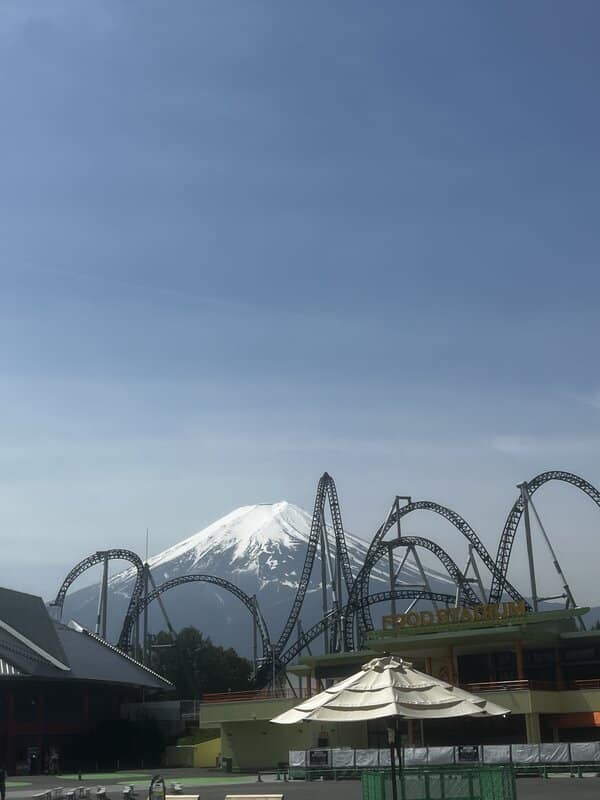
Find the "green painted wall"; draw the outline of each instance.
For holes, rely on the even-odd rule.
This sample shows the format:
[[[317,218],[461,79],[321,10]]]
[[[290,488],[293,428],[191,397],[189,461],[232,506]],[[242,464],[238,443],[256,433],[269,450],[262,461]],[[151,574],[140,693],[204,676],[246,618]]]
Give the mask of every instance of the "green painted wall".
[[[288,760],[288,751],[316,748],[320,729],[324,730],[329,738],[329,747],[367,747],[367,729],[365,724],[320,725],[316,723],[306,723],[302,725],[284,726],[269,723],[270,719],[295,705],[298,700],[288,699],[210,704],[202,705],[200,723],[201,727],[221,727],[221,748],[223,757],[232,757],[234,770],[270,769]],[[586,690],[555,692],[519,690],[482,693],[482,697],[506,707],[514,714],[524,714],[529,716],[527,731],[530,742],[539,739],[539,725],[536,721],[539,714],[555,714],[588,711],[600,711],[600,690]]]
[[[278,763],[287,763],[289,750],[302,750],[316,747],[320,731],[326,732],[329,739],[328,747],[340,747],[345,746],[357,748],[367,747],[367,726],[363,723],[358,724],[348,723],[341,725],[310,723],[298,725],[277,725],[266,722],[235,722],[222,724],[222,756],[232,758],[233,768],[237,770],[274,769]]]
[[[289,699],[278,699],[202,704],[200,711],[200,722],[203,727],[210,727],[211,722],[216,725],[224,722],[265,720],[269,720],[298,704],[298,697]]]

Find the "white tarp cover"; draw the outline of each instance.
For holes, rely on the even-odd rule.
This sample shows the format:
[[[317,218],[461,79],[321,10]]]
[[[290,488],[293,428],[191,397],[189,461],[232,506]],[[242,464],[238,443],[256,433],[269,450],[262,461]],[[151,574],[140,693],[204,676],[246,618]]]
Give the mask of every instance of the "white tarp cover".
[[[289,751],[289,767],[304,767],[306,764],[306,751]]]
[[[454,747],[450,746],[448,747],[431,747],[427,748],[427,758],[428,764],[454,764]]]
[[[570,743],[571,759],[574,762],[591,762],[600,761],[600,742],[585,742],[581,743]]]
[[[513,744],[511,747],[511,754],[513,763],[518,763],[522,764],[529,763],[539,763],[540,757],[539,744]]]
[[[403,755],[404,763],[408,766],[419,765],[423,765],[427,764],[427,748],[405,748],[403,751]]]
[[[337,748],[331,750],[332,762],[332,766],[335,768],[343,767],[350,768],[354,768],[354,750],[350,748]]]
[[[314,720],[324,722],[365,721],[375,719],[396,717],[416,719],[503,715],[510,711],[440,679],[413,669],[411,664],[393,656],[387,656],[373,659],[364,665],[359,672],[270,720],[279,724],[295,724],[304,720]]]
[[[379,751],[376,749],[357,749],[355,752],[355,763],[356,767],[363,767],[367,768],[372,767],[377,767],[379,764]]]
[[[390,753],[389,749],[379,749],[379,765],[385,767],[389,767],[391,764]]]
[[[482,759],[485,764],[507,764],[511,762],[511,745],[484,745],[482,748]]]
[[[540,746],[540,760],[545,763],[569,762],[570,758],[569,747],[568,743],[542,743]]]

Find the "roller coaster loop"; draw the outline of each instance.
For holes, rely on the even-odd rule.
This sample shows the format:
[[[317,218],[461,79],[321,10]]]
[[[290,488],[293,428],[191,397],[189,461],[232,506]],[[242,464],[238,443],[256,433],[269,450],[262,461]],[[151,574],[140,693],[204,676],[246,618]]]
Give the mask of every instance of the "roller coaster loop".
[[[524,510],[524,499],[522,494],[520,493],[507,518],[501,535],[496,560],[496,570],[493,574],[492,583],[489,598],[489,603],[496,603],[500,601],[504,592],[510,593],[509,584],[506,578],[508,571],[511,553],[516,534],[517,528]],[[546,483],[554,480],[569,483],[585,493],[600,507],[600,492],[589,482],[577,475],[563,471],[554,470],[541,473],[527,483],[527,489],[530,496]]]
[[[123,641],[119,643],[124,649],[128,649],[135,620],[151,602],[164,593],[174,588],[188,583],[199,582],[210,583],[228,591],[236,597],[247,607],[254,619],[261,638],[263,658],[270,658],[271,646],[268,628],[257,602],[251,597],[229,581],[212,575],[204,574],[189,574],[171,579],[159,585],[146,596],[141,598],[135,608],[126,615],[122,633]]]

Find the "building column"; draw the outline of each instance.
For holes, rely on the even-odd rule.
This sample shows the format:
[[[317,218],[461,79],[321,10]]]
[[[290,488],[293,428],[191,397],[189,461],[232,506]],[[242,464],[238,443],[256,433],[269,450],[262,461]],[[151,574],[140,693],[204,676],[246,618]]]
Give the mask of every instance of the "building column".
[[[414,724],[412,719],[407,719],[407,746],[412,748],[414,745],[414,733],[413,724]]]
[[[555,647],[554,654],[555,676],[555,680],[558,690],[564,690],[564,681],[562,672],[561,659],[561,652],[559,647]]]
[[[7,694],[7,723],[6,730],[7,734],[6,755],[6,767],[9,774],[15,774],[16,770],[15,732],[15,699],[13,691],[9,690]]]
[[[539,713],[529,713],[525,715],[527,744],[536,744],[541,742],[540,718]]]
[[[516,660],[517,672],[517,680],[522,681],[526,679],[525,676],[522,639],[517,639],[515,643]]]
[[[84,724],[86,731],[90,729],[90,697],[88,692],[86,691],[83,697],[83,712]]]
[[[454,646],[449,644],[448,649],[448,653],[447,657],[448,661],[448,676],[449,683],[454,684],[456,681],[456,673],[454,661]]]
[[[45,728],[45,698],[44,693],[41,689],[38,693],[37,702],[38,716],[37,714],[38,736],[38,745],[40,750],[39,757],[39,764],[40,772],[43,774],[45,766],[45,738],[44,734]]]

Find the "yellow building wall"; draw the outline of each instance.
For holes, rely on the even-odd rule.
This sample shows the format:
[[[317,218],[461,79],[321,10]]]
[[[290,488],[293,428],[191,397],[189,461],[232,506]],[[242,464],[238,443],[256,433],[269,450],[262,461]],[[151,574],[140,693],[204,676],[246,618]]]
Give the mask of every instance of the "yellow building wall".
[[[193,767],[202,767],[215,768],[217,762],[217,758],[221,753],[221,737],[203,742],[194,746],[193,763]]]

